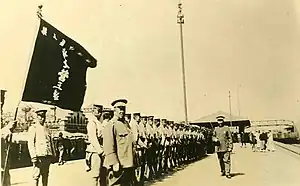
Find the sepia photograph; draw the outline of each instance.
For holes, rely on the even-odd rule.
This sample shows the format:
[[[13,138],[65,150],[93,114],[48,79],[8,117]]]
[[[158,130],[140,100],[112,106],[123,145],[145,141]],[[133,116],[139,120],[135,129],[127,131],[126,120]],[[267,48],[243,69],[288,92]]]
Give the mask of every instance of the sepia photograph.
[[[0,103],[1,133],[1,186],[7,186],[242,186],[300,186],[300,0],[85,0],[0,0]]]

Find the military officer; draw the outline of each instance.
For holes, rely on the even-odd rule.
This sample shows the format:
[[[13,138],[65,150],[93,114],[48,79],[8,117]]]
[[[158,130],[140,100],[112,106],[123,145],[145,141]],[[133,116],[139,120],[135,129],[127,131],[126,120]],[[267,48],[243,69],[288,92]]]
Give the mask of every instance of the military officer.
[[[103,183],[100,185],[105,185],[105,176],[101,176],[106,172],[103,168],[104,155],[103,146],[103,128],[102,123],[101,123],[103,119],[102,115],[103,111],[103,106],[101,105],[94,104],[92,113],[86,113],[86,117],[88,118],[87,130],[88,142],[86,150],[86,160],[88,167],[87,172],[88,170],[90,178],[91,176],[91,181],[90,185],[94,185],[97,186],[101,184],[99,183]],[[100,181],[100,176],[103,179],[101,180]]]
[[[231,177],[230,172],[231,164],[230,155],[232,151],[233,147],[233,144],[231,132],[228,126],[224,126],[224,121],[225,117],[221,115],[216,118],[219,125],[219,126],[215,128],[213,139],[214,142],[216,146],[216,150],[219,162],[220,163],[221,173],[222,176],[226,176],[229,180]]]
[[[45,126],[46,114],[47,110],[38,110],[34,113],[36,113],[37,117],[35,124],[30,127],[28,131],[29,132],[28,147],[32,163],[33,163],[33,177],[35,185],[37,186],[39,185],[39,181],[40,175],[42,178],[42,184],[43,186],[47,186],[48,184],[48,177],[50,165],[53,161],[55,156],[55,152],[54,147],[49,128]]]
[[[126,122],[124,117],[126,113],[126,109],[127,99],[120,99],[112,102],[111,106],[112,105],[114,109],[114,115],[107,126],[105,127],[104,136],[104,151],[106,155],[104,162],[105,167],[109,170],[109,185],[130,186],[134,184],[134,165],[135,167],[134,158],[134,138],[130,127],[128,123]]]

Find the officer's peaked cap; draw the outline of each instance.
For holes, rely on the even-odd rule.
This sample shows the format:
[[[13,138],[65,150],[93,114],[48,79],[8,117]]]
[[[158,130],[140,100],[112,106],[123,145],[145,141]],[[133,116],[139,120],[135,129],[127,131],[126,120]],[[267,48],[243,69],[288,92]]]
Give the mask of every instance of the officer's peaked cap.
[[[153,120],[154,118],[154,116],[148,116],[148,117],[149,120]]]
[[[119,99],[114,101],[110,104],[114,107],[118,107],[123,106],[125,107],[128,102],[126,99]]]
[[[223,115],[219,115],[215,118],[218,120],[224,120],[225,118],[225,116]]]
[[[103,106],[98,104],[93,104],[93,107],[97,108],[102,110],[103,108]]]
[[[47,110],[45,109],[38,109],[40,110],[36,110],[35,112],[37,115],[45,117],[46,115]]]

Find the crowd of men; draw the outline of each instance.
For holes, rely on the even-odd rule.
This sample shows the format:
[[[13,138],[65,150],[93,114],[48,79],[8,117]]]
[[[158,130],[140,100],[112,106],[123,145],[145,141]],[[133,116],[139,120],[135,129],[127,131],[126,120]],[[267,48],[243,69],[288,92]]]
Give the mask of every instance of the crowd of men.
[[[139,113],[126,114],[126,108],[127,100],[122,99],[112,102],[112,109],[103,108],[102,105],[93,104],[93,112],[85,114],[88,119],[87,131],[86,166],[86,174],[88,175],[90,183],[85,183],[85,185],[114,185],[129,186],[144,185],[144,181],[155,179],[169,172],[182,165],[198,160],[206,153],[207,135],[207,130],[197,126],[182,124],[162,118],[154,118],[154,116],[143,116]],[[57,144],[55,145],[49,129],[45,124],[47,110],[42,109],[35,112],[37,117],[35,124],[30,127],[28,133],[28,147],[33,167],[33,177],[34,185],[38,186],[40,178],[43,186],[47,186],[50,165],[56,161],[55,157],[59,157],[59,165],[65,164],[63,158],[64,148],[62,142],[62,135],[60,135]],[[5,177],[6,180],[3,185],[10,185],[9,178],[9,171]],[[60,153],[57,156],[56,152]]]

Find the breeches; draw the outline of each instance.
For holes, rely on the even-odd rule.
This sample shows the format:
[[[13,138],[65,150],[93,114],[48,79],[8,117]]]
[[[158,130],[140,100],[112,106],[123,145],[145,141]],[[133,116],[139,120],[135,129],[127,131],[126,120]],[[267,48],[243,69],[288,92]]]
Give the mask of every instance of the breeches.
[[[47,182],[48,178],[49,170],[51,162],[51,158],[49,157],[38,157],[38,160],[39,162],[33,165],[33,178],[34,180],[38,180],[40,177],[41,175],[42,177],[43,182]]]
[[[110,181],[111,180],[112,180],[109,184],[109,186],[134,186],[134,181],[135,179],[134,168],[123,168],[121,171],[120,176],[115,176],[117,177],[112,178],[111,177],[113,177],[112,170],[110,174]]]
[[[227,175],[231,174],[230,173],[231,163],[230,156],[230,152],[217,152],[219,162],[221,170],[221,172],[226,174]]]
[[[103,186],[107,185],[107,170],[103,165],[103,158],[98,155],[97,153],[93,153],[87,152],[88,156],[89,156],[90,164],[90,170],[88,173],[89,177],[90,177],[92,182],[91,185],[99,186],[99,185]]]

